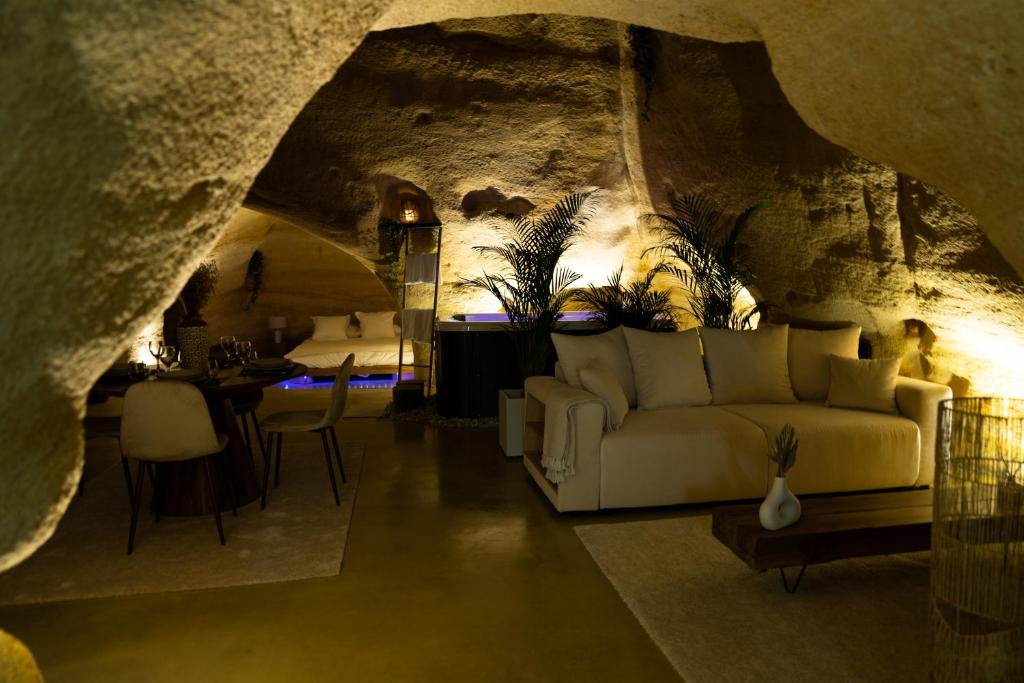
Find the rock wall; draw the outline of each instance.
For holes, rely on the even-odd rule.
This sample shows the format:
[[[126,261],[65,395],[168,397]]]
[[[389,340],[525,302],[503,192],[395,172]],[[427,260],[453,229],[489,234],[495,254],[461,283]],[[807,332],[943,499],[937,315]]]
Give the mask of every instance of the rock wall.
[[[280,355],[312,334],[312,315],[341,315],[358,311],[398,310],[396,304],[378,277],[362,262],[333,244],[300,227],[278,218],[243,208],[230,221],[209,257],[217,263],[220,276],[215,293],[204,312],[214,342],[223,334],[251,340],[262,355]],[[251,293],[246,281],[248,262],[257,249],[264,255],[263,285],[255,303],[251,303]],[[283,346],[273,344],[273,334],[268,325],[269,316],[286,316],[288,326],[283,332]]]
[[[867,161],[821,138],[800,119],[774,80],[767,52],[761,43],[720,44],[651,31],[649,111],[639,121],[640,156],[651,202],[663,211],[674,192],[701,191],[718,198],[724,206],[740,209],[761,201],[744,240],[760,294],[800,318],[852,320],[862,325],[878,357],[903,357],[903,373],[951,384],[957,392],[1003,393],[1024,386],[1024,366],[1008,359],[1024,356],[1024,335],[1015,329],[1024,305],[1024,284],[970,214],[941,192],[883,165]],[[645,91],[642,76],[636,88]]]
[[[464,311],[494,311],[498,304],[486,293],[454,287],[459,278],[476,275],[486,266],[471,247],[495,242],[499,237],[482,216],[492,209],[519,212],[550,207],[566,193],[586,187],[603,188],[602,208],[585,241],[567,255],[566,263],[584,275],[584,282],[600,282],[622,262],[632,271],[638,267],[640,246],[635,237],[636,203],[621,145],[620,27],[605,21],[546,16],[451,22],[372,34],[298,116],[253,187],[246,202],[319,226],[320,234],[383,266],[378,221],[388,189],[409,181],[432,197],[435,212],[444,225],[440,314]]]
[[[0,8],[0,135],[9,145],[0,161],[0,223],[5,248],[0,253],[0,284],[7,297],[0,325],[10,335],[0,347],[0,368],[7,376],[0,394],[0,429],[6,444],[0,455],[0,569],[19,561],[49,536],[74,490],[82,462],[79,422],[86,392],[98,375],[170,300],[211,246],[293,117],[391,4],[395,24],[530,11],[605,17],[718,40],[764,40],[774,73],[802,118],[829,140],[943,188],[982,219],[986,232],[1015,268],[1024,267],[1024,235],[1017,220],[1024,208],[1022,51],[1023,4],[1001,0],[839,1],[827,3],[781,3],[777,0],[518,0],[514,2],[346,0],[299,5],[243,0],[230,4],[200,0],[188,3],[13,0]]]

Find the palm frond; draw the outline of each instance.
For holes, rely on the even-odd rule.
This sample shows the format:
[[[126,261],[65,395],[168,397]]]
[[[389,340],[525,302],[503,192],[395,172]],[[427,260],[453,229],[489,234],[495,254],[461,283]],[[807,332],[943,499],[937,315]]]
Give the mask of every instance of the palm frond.
[[[674,265],[662,267],[662,271],[673,275],[687,291],[687,302],[691,313],[700,324],[707,327],[742,329],[750,326],[750,317],[755,311],[737,311],[737,301],[743,290],[751,281],[751,274],[738,258],[740,238],[750,218],[758,208],[757,203],[732,217],[722,213],[711,198],[700,194],[687,194],[672,200],[670,214],[647,214],[643,219],[651,224],[659,242],[644,251],[675,260],[685,266],[685,270]]]

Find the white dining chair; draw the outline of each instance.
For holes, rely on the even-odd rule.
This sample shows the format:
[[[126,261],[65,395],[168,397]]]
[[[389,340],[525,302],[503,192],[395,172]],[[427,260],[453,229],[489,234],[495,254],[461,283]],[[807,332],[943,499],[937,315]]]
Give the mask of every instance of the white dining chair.
[[[280,479],[283,433],[316,432],[320,435],[335,503],[340,506],[340,500],[328,443],[328,434],[333,444],[334,454],[343,483],[347,481],[334,425],[342,418],[347,397],[348,385],[354,363],[354,354],[349,353],[336,375],[329,404],[325,411],[292,411],[276,413],[264,419],[261,426],[267,435],[267,454],[273,456],[276,444],[275,489],[280,483]],[[264,462],[264,476],[261,503],[261,509],[266,508],[270,476],[270,456]]]
[[[138,471],[132,497],[132,511],[127,553],[132,555],[146,470],[154,464],[197,460],[201,462],[221,544],[226,544],[216,491],[209,467],[210,458],[224,452],[228,437],[215,429],[206,400],[200,390],[189,383],[166,380],[140,381],[128,388],[124,398],[121,422],[120,443],[123,456],[138,461]],[[158,521],[161,508],[161,496],[157,478],[153,477],[154,507]],[[233,511],[235,511],[230,482],[226,480]]]

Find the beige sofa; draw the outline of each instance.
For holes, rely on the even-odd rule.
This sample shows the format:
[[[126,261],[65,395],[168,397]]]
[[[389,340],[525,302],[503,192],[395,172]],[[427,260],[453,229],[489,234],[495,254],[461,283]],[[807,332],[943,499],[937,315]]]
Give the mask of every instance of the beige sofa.
[[[559,511],[653,506],[760,498],[767,492],[775,473],[767,455],[770,442],[786,422],[793,425],[800,440],[797,466],[788,475],[790,487],[797,495],[931,485],[933,477],[938,402],[952,396],[949,387],[915,379],[897,377],[895,393],[898,415],[831,407],[820,401],[771,404],[744,403],[629,410],[618,430],[607,430],[608,404],[593,393],[550,376],[529,377],[525,384],[525,468]],[[541,463],[557,449],[564,449],[572,471],[570,476],[552,476]]]

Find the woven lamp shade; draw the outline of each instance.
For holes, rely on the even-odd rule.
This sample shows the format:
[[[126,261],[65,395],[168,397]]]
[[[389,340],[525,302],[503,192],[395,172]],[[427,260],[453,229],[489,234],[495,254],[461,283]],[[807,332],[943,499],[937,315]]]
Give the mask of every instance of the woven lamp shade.
[[[932,681],[1024,681],[1024,400],[991,398],[960,398],[941,402],[939,410],[939,437],[937,445],[931,568]]]

